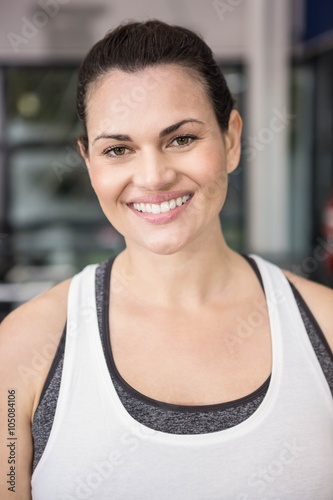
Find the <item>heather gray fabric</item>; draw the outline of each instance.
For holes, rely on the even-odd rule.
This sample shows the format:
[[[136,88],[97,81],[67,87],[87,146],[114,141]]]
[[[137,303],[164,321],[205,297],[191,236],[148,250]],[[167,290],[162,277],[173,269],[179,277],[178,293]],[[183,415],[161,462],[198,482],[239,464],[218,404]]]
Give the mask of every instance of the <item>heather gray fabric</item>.
[[[172,405],[152,400],[135,391],[121,378],[114,365],[109,340],[107,328],[108,298],[108,287],[111,262],[107,261],[97,267],[96,274],[96,299],[98,323],[104,352],[110,372],[110,376],[123,405],[132,417],[148,427],[159,431],[177,434],[199,434],[219,431],[237,425],[249,417],[260,405],[267,391],[269,384],[269,378],[263,385],[250,395],[235,401],[202,407]],[[34,455],[33,468],[34,470],[44,451],[52,426],[58,398],[63,363],[65,336],[65,330],[45,384],[38,408],[35,413],[32,426],[34,445]],[[317,323],[297,290],[292,287],[300,311],[309,337],[333,395],[333,356]],[[257,267],[252,259],[247,258],[257,275],[260,280]]]

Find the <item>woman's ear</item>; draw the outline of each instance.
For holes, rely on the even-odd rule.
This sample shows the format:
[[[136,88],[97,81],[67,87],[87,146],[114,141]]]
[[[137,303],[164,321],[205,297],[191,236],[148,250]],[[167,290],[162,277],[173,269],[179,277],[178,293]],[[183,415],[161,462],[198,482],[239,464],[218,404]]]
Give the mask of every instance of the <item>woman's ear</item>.
[[[83,158],[85,162],[86,166],[89,172],[90,165],[89,156],[89,155],[87,147],[85,144],[86,140],[85,142],[84,139],[80,138],[78,139],[77,140],[77,146],[81,155]]]
[[[242,120],[238,111],[232,109],[229,120],[228,130],[225,134],[224,132],[226,150],[227,164],[227,170],[229,174],[236,169],[240,161],[241,149]]]

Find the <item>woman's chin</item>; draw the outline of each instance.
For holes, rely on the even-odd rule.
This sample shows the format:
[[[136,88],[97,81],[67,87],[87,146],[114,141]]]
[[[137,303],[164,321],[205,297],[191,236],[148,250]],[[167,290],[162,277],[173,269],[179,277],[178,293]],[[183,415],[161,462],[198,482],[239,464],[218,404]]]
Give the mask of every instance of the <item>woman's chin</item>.
[[[143,241],[138,241],[128,240],[125,238],[126,245],[129,250],[133,249],[140,247],[141,250],[149,252],[158,255],[164,255],[166,256],[176,254],[187,248],[191,243],[183,238],[179,238],[157,239],[149,239],[147,238]]]

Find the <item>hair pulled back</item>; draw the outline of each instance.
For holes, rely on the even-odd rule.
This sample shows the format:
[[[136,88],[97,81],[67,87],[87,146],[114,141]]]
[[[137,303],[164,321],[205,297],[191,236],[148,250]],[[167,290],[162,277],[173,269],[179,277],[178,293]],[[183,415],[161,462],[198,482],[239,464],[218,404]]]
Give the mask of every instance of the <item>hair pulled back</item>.
[[[111,70],[116,69],[131,73],[161,64],[177,64],[186,69],[192,70],[192,74],[200,79],[214,108],[218,123],[222,131],[227,131],[229,118],[234,102],[224,77],[214,58],[211,50],[200,36],[188,29],[178,26],[172,26],[158,20],[150,20],[145,22],[131,22],[121,25],[106,34],[106,36],[95,44],[88,53],[79,70],[77,90],[77,111],[83,127],[83,134],[80,140],[84,150],[88,151],[88,141],[86,121],[87,105],[87,94],[93,83]]]

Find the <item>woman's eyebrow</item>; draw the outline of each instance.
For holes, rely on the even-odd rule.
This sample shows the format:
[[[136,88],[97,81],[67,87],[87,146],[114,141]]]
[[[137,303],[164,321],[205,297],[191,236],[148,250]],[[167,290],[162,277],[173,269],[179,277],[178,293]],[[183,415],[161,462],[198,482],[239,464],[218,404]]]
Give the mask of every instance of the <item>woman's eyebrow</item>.
[[[119,141],[126,141],[133,142],[130,136],[121,134],[100,134],[102,135],[98,135],[93,141],[92,144],[94,144],[97,140],[104,139],[113,139]]]
[[[204,123],[200,121],[195,119],[189,118],[190,119],[185,119],[170,126],[164,129],[160,132],[159,137],[162,138],[166,136],[175,131],[183,125],[187,123],[195,122],[200,124]],[[99,135],[94,139],[92,144],[94,144],[97,140],[102,139],[112,139],[116,140],[121,141],[133,142],[132,138],[128,135],[120,134],[103,134]]]
[[[185,123],[194,122],[202,124],[204,123],[200,121],[195,119],[189,118],[190,119],[185,119],[179,122],[164,129],[160,132],[159,137],[162,138],[177,130],[179,128]]]

